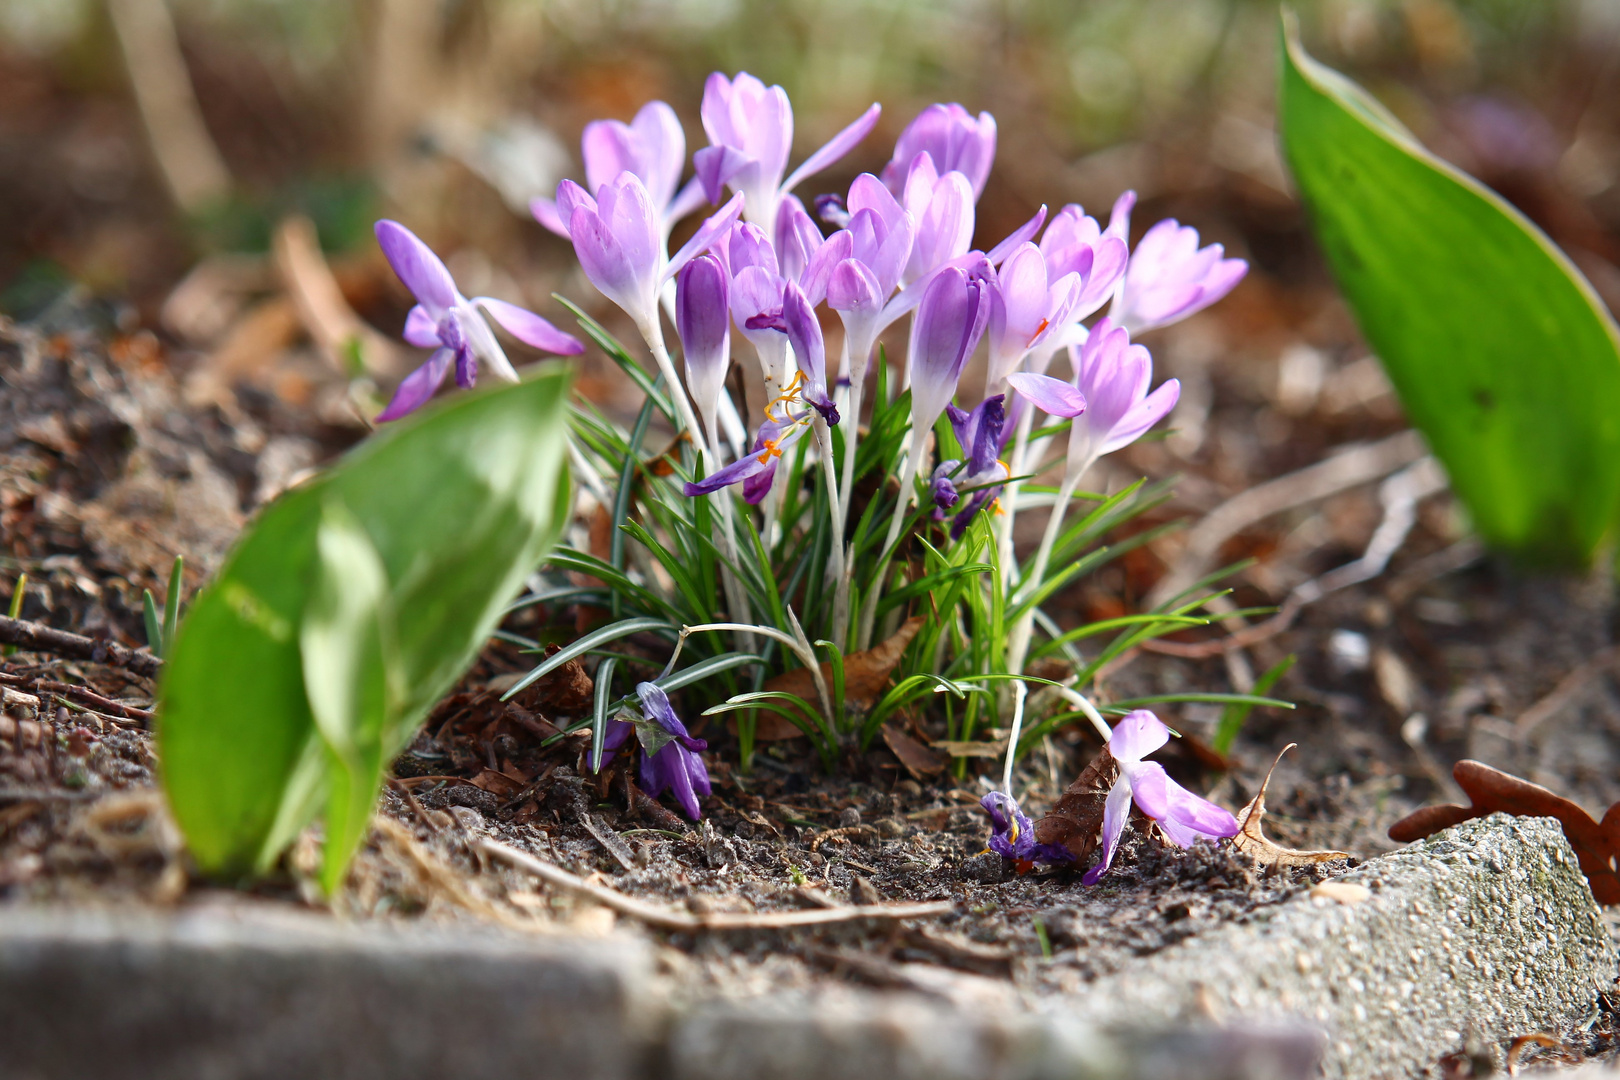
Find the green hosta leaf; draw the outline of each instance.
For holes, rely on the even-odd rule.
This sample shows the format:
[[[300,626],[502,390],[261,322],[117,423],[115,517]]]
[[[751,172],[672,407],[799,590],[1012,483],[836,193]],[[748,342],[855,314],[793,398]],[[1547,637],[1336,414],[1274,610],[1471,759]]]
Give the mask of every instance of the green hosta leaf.
[[[1327,258],[1369,342],[1382,360],[1413,422],[1422,430],[1486,541],[1532,563],[1575,566],[1585,563],[1614,520],[1620,489],[1620,333],[1585,279],[1543,233],[1494,192],[1426,151],[1370,94],[1305,54],[1291,25],[1285,25],[1279,113],[1283,148]]]
[[[429,710],[474,659],[566,520],[569,494],[564,473],[567,375],[550,365],[521,384],[456,396],[376,434],[326,474],[289,492],[267,507],[235,548],[216,579],[197,596],[173,643],[160,688],[159,744],[168,799],[199,866],[208,873],[234,873],[267,866],[325,803],[330,815],[350,772],[342,760],[345,731],[361,774],[401,750]],[[342,658],[309,668],[304,659],[351,633],[367,640],[376,619],[376,647],[350,640]],[[385,671],[390,707],[376,714],[377,664]],[[334,882],[342,876],[329,865],[322,878]],[[394,644],[384,648],[390,617]],[[378,566],[387,588],[377,591]]]

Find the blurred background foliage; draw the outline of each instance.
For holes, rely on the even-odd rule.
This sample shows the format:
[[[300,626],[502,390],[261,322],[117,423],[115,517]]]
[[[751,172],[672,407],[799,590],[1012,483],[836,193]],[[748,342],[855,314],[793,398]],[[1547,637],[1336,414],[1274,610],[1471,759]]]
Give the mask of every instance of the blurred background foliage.
[[[157,0],[3,0],[0,4],[0,310],[26,317],[72,282],[127,300],[143,325],[153,325],[176,282],[205,255],[265,250],[282,215],[297,210],[313,218],[327,252],[372,259],[368,223],[379,212],[401,217],[454,255],[451,267],[473,287],[547,306],[554,288],[591,300],[566,247],[528,220],[524,204],[578,170],[577,137],[590,118],[630,116],[649,97],[671,101],[701,146],[697,108],[708,71],[746,69],[789,89],[801,155],[876,99],[886,107],[879,131],[810,191],[839,189],[858,171],[879,167],[901,126],[929,101],[955,100],[998,116],[1001,148],[980,215],[978,243],[993,242],[1043,203],[1103,209],[1126,186],[1142,194],[1141,220],[1178,215],[1257,266],[1224,315],[1226,339],[1321,315],[1298,291],[1331,292],[1279,163],[1273,131],[1277,7],[1269,0],[363,0],[170,0],[172,33],[215,157],[185,198],[152,149],[164,138],[136,106],[131,83],[167,77],[164,58],[128,28],[164,5]],[[1566,247],[1614,308],[1620,293],[1620,0],[1323,0],[1300,4],[1308,45],[1324,60],[1372,88],[1431,147],[1501,190]],[[404,308],[383,274],[370,297],[334,262],[351,303],[391,333]]]

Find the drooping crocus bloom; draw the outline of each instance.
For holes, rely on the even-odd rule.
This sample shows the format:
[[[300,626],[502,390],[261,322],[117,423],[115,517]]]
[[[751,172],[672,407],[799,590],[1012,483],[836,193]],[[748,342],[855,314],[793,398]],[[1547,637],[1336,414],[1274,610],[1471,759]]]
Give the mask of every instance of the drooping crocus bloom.
[[[749,330],[774,329],[785,333],[794,353],[803,385],[797,391],[798,398],[815,409],[830,426],[840,422],[839,412],[828,393],[824,338],[812,304],[800,286],[792,282],[784,284],[782,309],[779,313],[762,315],[748,321]]]
[[[1101,860],[1083,876],[1083,884],[1092,885],[1109,869],[1128,819],[1132,801],[1143,814],[1156,823],[1165,838],[1177,847],[1188,847],[1200,838],[1215,839],[1233,837],[1240,829],[1232,813],[1186,790],[1167,776],[1161,764],[1141,760],[1167,743],[1170,730],[1149,710],[1133,710],[1116,725],[1108,742],[1109,753],[1118,764],[1119,774],[1105,801]]]
[[[737,197],[708,219],[673,258],[666,259],[664,238],[659,214],[645,185],[639,177],[627,170],[599,188],[594,197],[572,181],[564,180],[558,187],[557,211],[567,223],[576,254],[589,280],[633,319],[645,335],[656,326],[658,294],[666,281],[697,255],[705,251],[729,229],[742,210],[742,199]]]
[[[928,287],[917,310],[915,335],[916,348],[911,357],[912,427],[914,441],[930,429],[955,394],[963,366],[985,331],[989,315],[987,263],[982,268],[971,273],[951,265],[941,270]]]
[[[943,461],[931,477],[931,489],[936,505],[935,520],[944,520],[947,511],[954,508],[959,500],[958,489],[974,489],[966,506],[955,516],[950,531],[952,539],[959,538],[978,511],[998,496],[1002,484],[1010,475],[1005,464],[998,459],[1005,422],[1005,396],[998,394],[983,401],[969,413],[949,403],[946,411],[958,441],[968,456],[962,473],[956,472],[962,462],[955,459]]]
[[[730,316],[728,275],[720,259],[710,253],[693,258],[676,276],[676,327],[683,349],[688,389],[712,443],[719,441],[716,419],[730,360]]]
[[[969,180],[975,203],[982,193],[995,156],[997,132],[995,119],[987,112],[981,112],[976,119],[960,104],[934,104],[922,111],[905,129],[897,141],[893,157],[883,170],[882,181],[897,195],[904,191],[910,170],[919,153],[927,153],[937,173],[959,171]]]
[[[387,219],[376,222],[375,235],[392,268],[417,300],[406,321],[403,336],[411,345],[435,350],[428,360],[402,381],[386,409],[376,418],[378,422],[394,421],[427,403],[454,365],[456,383],[464,389],[474,386],[480,358],[499,378],[516,383],[518,376],[479,310],[487,313],[518,339],[538,349],[562,355],[581,354],[584,344],[531,311],[497,299],[483,296],[469,300],[460,294],[443,262],[418,238],[401,224]]]
[[[1144,347],[1130,343],[1128,333],[1105,318],[1097,323],[1084,343],[1069,350],[1076,377],[1073,384],[1049,376],[1026,372],[1009,375],[1009,384],[1049,415],[1074,418],[1068,455],[1068,475],[1076,477],[1098,457],[1116,451],[1140,438],[1173,408],[1179,396],[1179,381],[1172,378],[1148,394],[1152,373],[1151,356]]]
[[[703,190],[696,178],[680,189],[679,182],[685,159],[685,134],[673,109],[663,101],[652,101],[643,106],[629,125],[617,120],[597,120],[586,125],[582,138],[582,154],[586,175],[586,190],[593,195],[604,185],[613,182],[621,172],[629,172],[641,179],[660,218],[665,237],[674,223],[702,204]],[[529,206],[538,223],[565,238],[570,238],[569,223],[553,199],[535,198]]]
[[[642,788],[655,799],[667,790],[672,792],[688,818],[695,821],[702,817],[697,797],[711,794],[711,784],[700,753],[708,747],[706,741],[692,737],[673,709],[665,691],[654,683],[642,682],[637,685],[643,724],[619,723],[611,726],[604,742],[603,765],[607,763],[636,728],[647,725],[649,730],[641,735],[642,749],[640,772]],[[649,751],[649,743],[657,747]]]
[[[761,425],[751,451],[702,480],[684,484],[684,495],[695,497],[710,494],[732,484],[742,483],[744,499],[753,506],[761,502],[770,491],[779,460],[784,452],[808,430],[809,409],[795,414],[785,414],[781,420],[774,416]]]
[[[1198,232],[1169,218],[1155,224],[1142,238],[1131,255],[1120,294],[1111,316],[1133,333],[1169,325],[1209,306],[1229,293],[1245,275],[1248,267],[1245,260],[1223,258],[1224,248],[1219,243],[1200,248]]]
[[[876,123],[882,108],[876,104],[811,155],[784,182],[783,178],[793,138],[793,113],[785,91],[779,86],[766,87],[759,79],[743,71],[732,80],[715,71],[706,82],[701,111],[702,121],[712,145],[694,154],[694,166],[710,201],[716,203],[725,185],[746,195],[746,216],[773,236],[779,203],[801,180],[834,164],[860,142]]]
[[[1073,855],[1064,846],[1038,843],[1033,824],[1010,795],[995,790],[984,796],[979,802],[991,819],[992,833],[987,845],[990,851],[1021,863],[1053,863],[1073,861]]]

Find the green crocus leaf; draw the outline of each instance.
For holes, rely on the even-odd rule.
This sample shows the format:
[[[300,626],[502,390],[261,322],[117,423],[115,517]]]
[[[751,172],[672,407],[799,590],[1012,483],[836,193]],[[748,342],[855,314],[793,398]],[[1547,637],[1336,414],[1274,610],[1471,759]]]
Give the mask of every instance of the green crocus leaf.
[[[326,806],[329,854],[322,881],[334,886],[364,830],[383,765],[406,745],[430,709],[469,666],[566,521],[569,495],[565,475],[567,374],[549,364],[520,384],[457,395],[377,433],[326,474],[277,498],[238,542],[215,580],[199,594],[179,629],[160,684],[158,739],[168,800],[200,869],[215,875],[268,868],[302,827]]]
[[[1382,361],[1413,423],[1423,432],[1485,541],[1529,564],[1572,567],[1587,564],[1620,507],[1620,332],[1589,284],[1547,236],[1492,190],[1426,151],[1395,117],[1363,89],[1305,54],[1291,18],[1284,18],[1279,116],[1283,149],[1322,248],[1365,336]]]

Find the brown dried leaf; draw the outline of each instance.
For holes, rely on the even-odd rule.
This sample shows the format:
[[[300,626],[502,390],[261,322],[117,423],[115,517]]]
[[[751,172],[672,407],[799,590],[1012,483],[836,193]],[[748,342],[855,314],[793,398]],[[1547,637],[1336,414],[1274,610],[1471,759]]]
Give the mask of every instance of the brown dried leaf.
[[[847,713],[863,715],[868,712],[886,690],[891,672],[925,622],[925,617],[917,616],[907,620],[894,635],[870,649],[844,656],[845,704]],[[798,668],[768,680],[762,688],[767,691],[792,693],[814,704],[818,699],[814,682],[808,669]],[[800,737],[802,732],[778,714],[759,710],[755,737],[756,741],[779,741]],[[831,689],[833,672],[829,661],[820,665],[823,678]],[[734,717],[727,722],[734,733],[737,722]]]
[[[583,714],[592,707],[594,696],[594,683],[578,658],[573,658],[533,683],[513,698],[523,707],[542,714],[570,716]],[[547,658],[561,650],[557,645],[548,645],[546,651]]]
[[[1263,830],[1263,820],[1265,812],[1264,798],[1274,771],[1283,754],[1298,744],[1290,743],[1281,750],[1255,796],[1237,815],[1240,830],[1233,840],[1234,849],[1249,855],[1258,863],[1291,867],[1304,866],[1352,857],[1349,852],[1325,850],[1301,850],[1282,847],[1265,836]]]
[[[1620,904],[1620,875],[1616,874],[1615,859],[1620,853],[1620,802],[1610,807],[1600,824],[1576,804],[1543,787],[1470,759],[1463,759],[1453,769],[1454,778],[1473,803],[1469,807],[1438,805],[1419,809],[1391,826],[1387,835],[1400,843],[1419,840],[1460,822],[1498,812],[1531,817],[1552,817],[1558,819],[1598,902],[1607,905]]]
[[[1043,844],[1058,844],[1070,851],[1082,865],[1099,846],[1106,798],[1118,776],[1118,765],[1105,746],[1074,782],[1067,789],[1052,810],[1035,824],[1036,839]]]
[[[949,759],[937,751],[926,746],[893,724],[885,724],[881,730],[886,744],[913,778],[920,781],[943,772]]]
[[[1000,759],[1006,750],[1006,741],[964,741],[936,740],[930,745],[954,758],[981,758]]]

